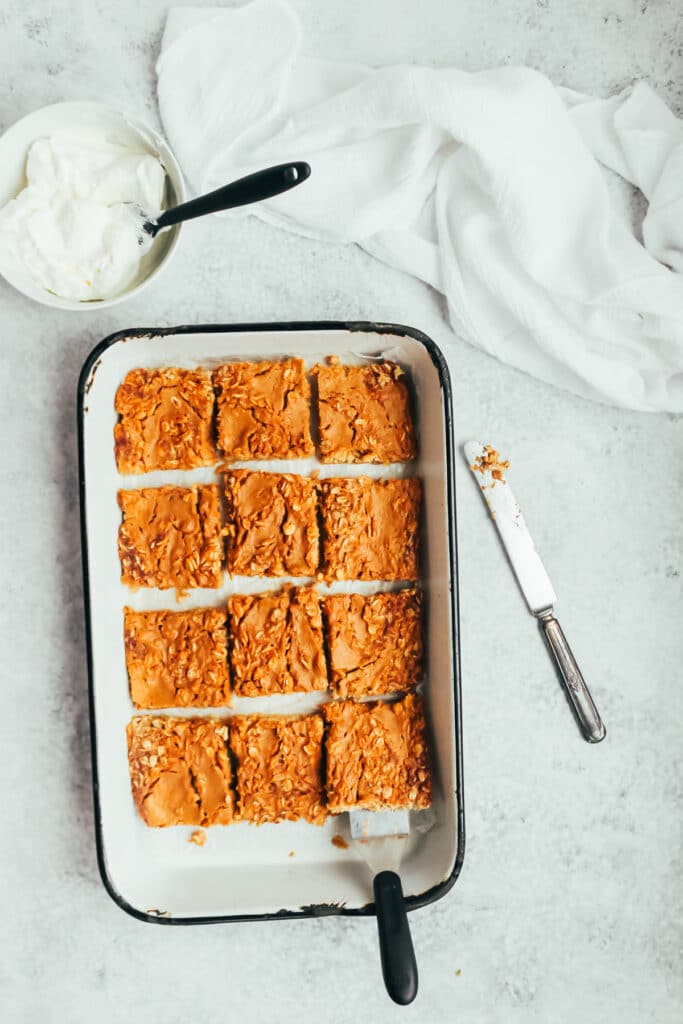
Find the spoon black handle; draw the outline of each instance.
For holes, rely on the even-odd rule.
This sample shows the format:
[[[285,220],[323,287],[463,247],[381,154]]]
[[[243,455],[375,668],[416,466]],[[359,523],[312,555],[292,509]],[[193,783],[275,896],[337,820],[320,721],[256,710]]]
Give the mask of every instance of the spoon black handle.
[[[311,172],[310,164],[303,162],[292,162],[271,167],[254,173],[190,201],[164,211],[155,222],[149,222],[154,234],[161,229],[186,220],[271,198],[296,186],[308,178]]]
[[[375,876],[373,885],[378,926],[380,951],[383,977],[387,991],[392,1000],[400,1005],[407,1005],[415,999],[418,988],[418,976],[417,967],[400,878],[394,871],[383,871]]]

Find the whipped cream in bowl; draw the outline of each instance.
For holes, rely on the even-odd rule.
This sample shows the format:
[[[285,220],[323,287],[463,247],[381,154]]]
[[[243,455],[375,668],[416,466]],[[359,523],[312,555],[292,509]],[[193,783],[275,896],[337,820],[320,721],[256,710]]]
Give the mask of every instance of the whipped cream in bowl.
[[[185,199],[181,172],[167,145],[150,130],[109,107],[94,103],[63,103],[37,111],[11,127],[0,140],[0,272],[15,288],[45,304],[61,308],[86,310],[114,304],[135,293],[157,275],[176,249],[181,224],[160,233],[152,244],[141,236],[140,210],[153,217]]]

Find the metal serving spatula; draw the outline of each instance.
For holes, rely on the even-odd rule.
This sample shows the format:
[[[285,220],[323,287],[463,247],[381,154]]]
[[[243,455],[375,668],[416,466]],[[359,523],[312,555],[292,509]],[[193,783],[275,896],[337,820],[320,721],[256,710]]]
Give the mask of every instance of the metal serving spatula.
[[[360,810],[349,812],[352,839],[359,853],[368,865],[374,876],[373,886],[378,927],[382,972],[387,992],[394,1002],[404,1006],[414,1001],[418,988],[418,973],[400,877],[397,872],[409,834],[409,812],[405,810],[372,812]]]
[[[490,457],[494,449],[471,440],[464,447],[465,455],[483,494],[523,595],[532,614],[538,618],[555,660],[585,739],[593,743],[600,742],[606,736],[606,730],[580,670],[554,612],[556,596],[550,580],[536,549],[520,509],[505,475]]]

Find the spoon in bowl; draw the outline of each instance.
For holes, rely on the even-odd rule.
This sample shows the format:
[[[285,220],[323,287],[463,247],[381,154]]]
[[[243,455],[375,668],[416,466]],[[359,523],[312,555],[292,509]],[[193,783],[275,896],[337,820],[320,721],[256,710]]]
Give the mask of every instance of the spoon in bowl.
[[[282,164],[259,171],[184,203],[163,211],[156,220],[137,207],[142,223],[142,232],[139,240],[141,245],[147,245],[162,230],[178,223],[206,215],[268,199],[294,188],[310,177],[311,169],[308,163],[301,161]]]

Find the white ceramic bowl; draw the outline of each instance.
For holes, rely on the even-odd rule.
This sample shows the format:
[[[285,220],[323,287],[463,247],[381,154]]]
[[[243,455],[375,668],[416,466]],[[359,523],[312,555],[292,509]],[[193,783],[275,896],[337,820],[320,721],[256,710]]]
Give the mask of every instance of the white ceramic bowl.
[[[85,130],[94,138],[101,137],[120,144],[140,146],[158,156],[166,172],[165,208],[185,201],[185,189],[181,170],[169,147],[158,134],[136,120],[104,104],[93,102],[66,102],[45,107],[31,113],[10,127],[0,139],[0,207],[17,195],[26,184],[25,169],[28,150],[36,139],[49,136],[60,131]],[[49,292],[34,280],[23,264],[16,259],[5,245],[0,244],[0,272],[11,285],[30,298],[51,307],[79,311],[91,311],[114,305],[138,293],[160,274],[171,258],[177,246],[182,224],[176,226],[158,235],[147,261],[146,273],[127,290],[111,298],[86,302],[63,298]]]

